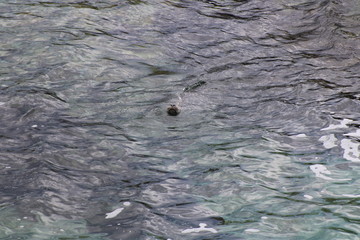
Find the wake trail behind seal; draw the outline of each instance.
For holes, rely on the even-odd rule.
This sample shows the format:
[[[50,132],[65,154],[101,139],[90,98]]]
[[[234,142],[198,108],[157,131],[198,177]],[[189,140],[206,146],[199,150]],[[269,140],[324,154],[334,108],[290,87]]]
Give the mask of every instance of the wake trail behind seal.
[[[185,94],[188,92],[194,91],[194,90],[203,85],[207,83],[206,82],[201,80],[202,81],[195,82],[195,83],[184,88],[184,90],[179,94],[178,95],[178,100],[176,104],[171,104],[167,109],[167,111],[168,115],[172,116],[176,116],[180,113],[181,109],[181,107]]]
[[[184,90],[178,95],[178,99],[179,99],[176,105],[180,107],[183,100],[185,94],[188,92],[194,91],[196,89],[206,84],[206,81],[201,80],[197,82],[195,82],[195,83],[188,86],[184,88]]]

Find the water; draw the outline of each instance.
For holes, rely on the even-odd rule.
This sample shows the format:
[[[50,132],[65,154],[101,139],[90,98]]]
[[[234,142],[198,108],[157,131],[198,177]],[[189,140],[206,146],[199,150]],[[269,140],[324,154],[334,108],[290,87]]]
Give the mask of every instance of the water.
[[[246,240],[257,239],[291,240],[310,239],[360,239],[360,194],[358,176],[360,168],[359,138],[360,110],[358,87],[360,67],[359,63],[360,3],[355,0],[296,0],[156,1],[118,1],[114,0],[92,1],[26,1],[10,0],[0,3],[0,107],[1,111],[0,124],[0,239],[94,239],[98,240],[207,239]],[[166,114],[167,105],[176,103],[181,107],[180,115],[173,117]]]

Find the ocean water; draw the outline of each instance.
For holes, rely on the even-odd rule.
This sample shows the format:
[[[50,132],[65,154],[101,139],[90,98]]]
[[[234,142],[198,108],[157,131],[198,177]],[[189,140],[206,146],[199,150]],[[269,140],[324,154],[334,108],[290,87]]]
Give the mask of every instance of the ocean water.
[[[150,0],[100,0],[94,1],[72,0],[6,0],[0,4],[0,239],[62,240],[68,239],[115,240],[203,240],[207,239],[236,240],[353,240],[360,238],[360,149],[360,58],[360,2],[355,0],[214,0],[210,1]],[[167,116],[166,109],[171,104],[177,104],[181,110],[179,116]]]

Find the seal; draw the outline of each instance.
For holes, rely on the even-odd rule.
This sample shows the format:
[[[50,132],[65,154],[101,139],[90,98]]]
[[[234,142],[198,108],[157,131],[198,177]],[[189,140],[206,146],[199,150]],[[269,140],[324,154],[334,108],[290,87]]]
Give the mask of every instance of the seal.
[[[170,105],[167,109],[167,111],[168,115],[173,116],[175,116],[179,114],[180,113],[180,109],[175,105],[174,104]]]

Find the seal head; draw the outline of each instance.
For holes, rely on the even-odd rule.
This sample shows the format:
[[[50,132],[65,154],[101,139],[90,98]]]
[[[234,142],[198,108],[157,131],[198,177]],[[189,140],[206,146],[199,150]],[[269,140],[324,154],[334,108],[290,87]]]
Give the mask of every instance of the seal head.
[[[170,105],[167,109],[167,111],[168,115],[173,116],[175,116],[179,114],[180,113],[180,109],[175,105],[171,104],[173,105]]]

